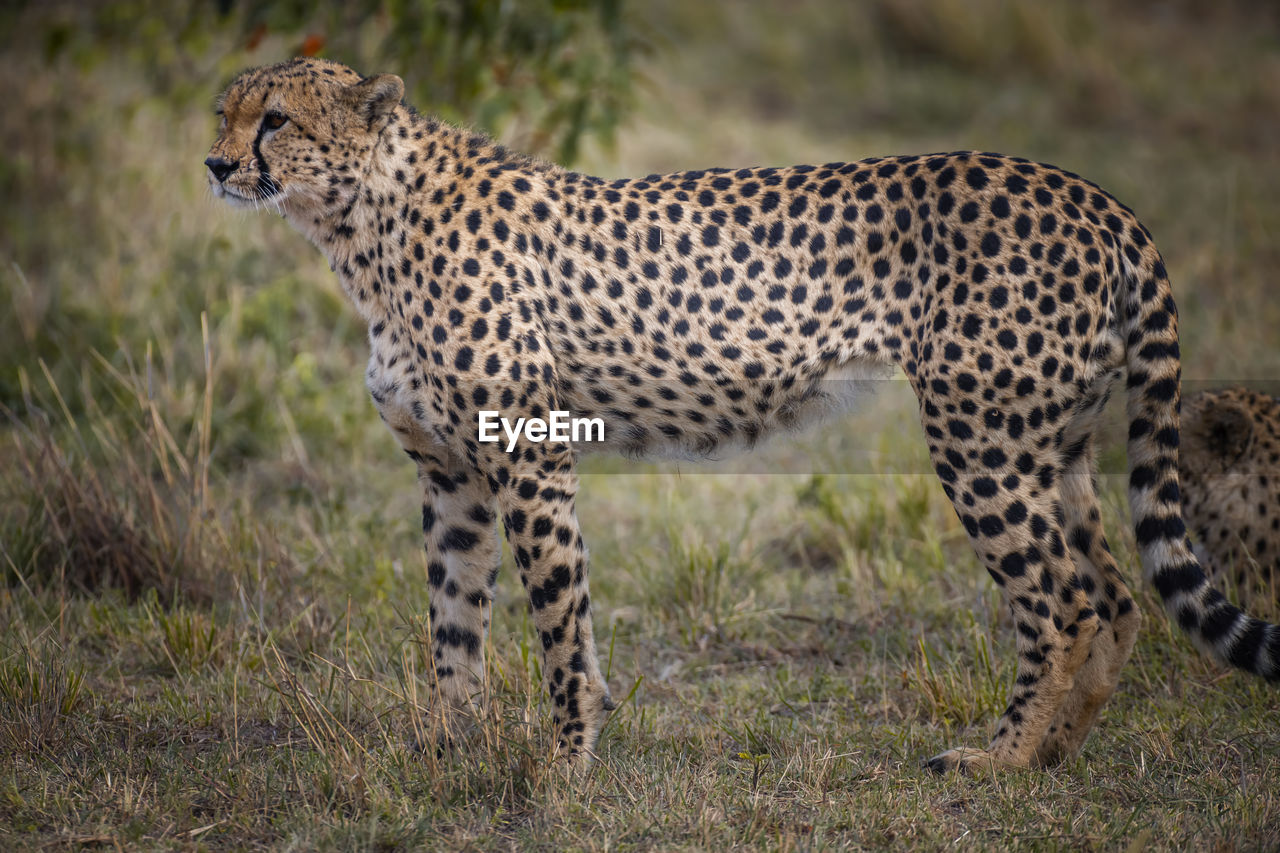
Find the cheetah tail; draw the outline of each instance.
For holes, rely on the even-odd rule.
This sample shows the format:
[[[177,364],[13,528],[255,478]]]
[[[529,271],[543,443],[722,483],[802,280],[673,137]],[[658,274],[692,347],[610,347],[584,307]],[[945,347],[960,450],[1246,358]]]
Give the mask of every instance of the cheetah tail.
[[[1280,627],[1245,614],[1210,584],[1188,541],[1180,503],[1178,447],[1179,443],[1180,370],[1177,313],[1163,262],[1143,229],[1134,228],[1121,256],[1125,272],[1123,297],[1126,335],[1129,497],[1145,577],[1154,584],[1168,612],[1200,648],[1223,662],[1271,680],[1280,680]]]

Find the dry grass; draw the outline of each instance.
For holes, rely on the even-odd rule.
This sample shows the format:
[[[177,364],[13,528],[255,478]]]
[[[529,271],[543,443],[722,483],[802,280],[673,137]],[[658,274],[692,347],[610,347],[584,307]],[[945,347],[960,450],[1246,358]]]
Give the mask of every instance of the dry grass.
[[[147,593],[167,607],[183,600],[207,606],[217,597],[216,591],[244,560],[245,548],[261,557],[273,551],[273,570],[281,580],[290,572],[288,561],[260,530],[229,530],[224,513],[212,505],[209,487],[213,399],[212,370],[207,324],[202,316],[205,376],[199,418],[186,442],[178,442],[155,397],[151,352],[148,347],[141,375],[129,364],[124,373],[95,351],[92,355],[101,377],[96,388],[87,379],[78,396],[87,411],[77,419],[47,365],[39,361],[40,381],[35,383],[22,367],[18,373],[24,401],[22,413],[2,411],[10,423],[4,453],[9,462],[5,496],[15,505],[13,515],[7,514],[0,554],[11,582],[87,595],[118,588],[132,601]]]
[[[166,602],[172,601],[183,576],[189,596],[208,602],[208,590],[198,588],[212,581],[218,569],[211,565],[202,526],[207,485],[207,439],[200,442],[201,450],[191,462],[180,452],[153,402],[139,395],[135,400],[142,415],[121,425],[95,411],[88,417],[97,428],[87,432],[78,426],[45,363],[40,362],[46,392],[37,403],[30,378],[24,371],[19,374],[26,401],[24,418],[7,411],[12,426],[10,454],[18,480],[15,491],[29,495],[32,503],[12,526],[21,538],[15,549],[3,553],[11,571],[31,570],[30,580],[90,593],[116,587],[132,598],[152,589]],[[142,393],[137,377],[120,377],[121,386]],[[140,437],[144,445],[141,453],[130,453]]]

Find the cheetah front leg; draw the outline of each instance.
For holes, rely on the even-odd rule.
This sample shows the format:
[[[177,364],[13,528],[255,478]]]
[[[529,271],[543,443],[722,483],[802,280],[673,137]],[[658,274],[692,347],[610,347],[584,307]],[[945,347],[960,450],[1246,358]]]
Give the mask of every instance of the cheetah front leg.
[[[483,465],[496,487],[499,508],[521,580],[527,592],[535,626],[544,655],[543,674],[552,701],[557,753],[570,759],[590,758],[608,712],[614,708],[597,660],[590,608],[587,555],[574,508],[578,484],[572,452],[566,444],[550,442],[542,444],[524,442],[510,455],[497,455]]]
[[[501,556],[493,497],[484,478],[473,468],[440,450],[419,449],[409,451],[418,463],[423,496],[422,521],[426,551],[430,606],[429,638],[432,660],[432,677],[445,728],[440,740],[453,740],[469,726],[484,688],[484,638],[489,626],[491,604]]]

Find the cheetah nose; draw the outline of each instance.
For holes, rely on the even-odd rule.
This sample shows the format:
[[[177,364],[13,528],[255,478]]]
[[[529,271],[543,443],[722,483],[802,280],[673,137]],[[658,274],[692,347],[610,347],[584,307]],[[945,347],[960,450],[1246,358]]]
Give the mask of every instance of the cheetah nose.
[[[220,182],[225,181],[227,177],[237,169],[239,165],[238,161],[234,162],[223,158],[210,156],[204,162],[216,179]]]

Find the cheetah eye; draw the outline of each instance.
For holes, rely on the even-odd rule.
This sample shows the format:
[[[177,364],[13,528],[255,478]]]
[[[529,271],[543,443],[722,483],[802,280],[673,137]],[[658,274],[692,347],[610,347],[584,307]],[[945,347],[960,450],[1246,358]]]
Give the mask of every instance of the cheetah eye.
[[[276,130],[283,126],[288,121],[287,116],[277,111],[269,111],[264,115],[262,123],[265,128],[269,130]]]

